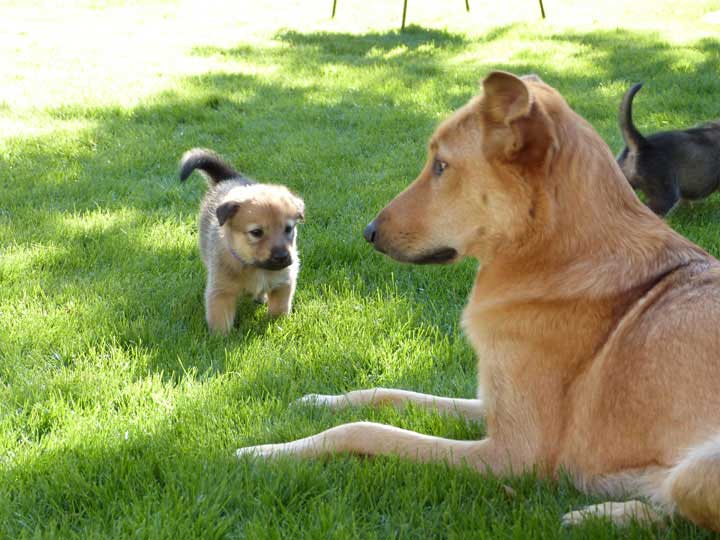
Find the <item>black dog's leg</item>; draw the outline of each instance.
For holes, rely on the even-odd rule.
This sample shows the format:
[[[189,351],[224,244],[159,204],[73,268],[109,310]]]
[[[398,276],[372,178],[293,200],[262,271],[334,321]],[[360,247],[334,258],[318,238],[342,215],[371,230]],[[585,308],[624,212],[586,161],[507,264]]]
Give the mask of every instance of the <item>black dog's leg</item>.
[[[648,197],[648,207],[659,216],[665,216],[673,209],[680,199],[680,193],[679,188],[676,182],[673,182],[669,185],[659,186],[655,186],[647,193]]]

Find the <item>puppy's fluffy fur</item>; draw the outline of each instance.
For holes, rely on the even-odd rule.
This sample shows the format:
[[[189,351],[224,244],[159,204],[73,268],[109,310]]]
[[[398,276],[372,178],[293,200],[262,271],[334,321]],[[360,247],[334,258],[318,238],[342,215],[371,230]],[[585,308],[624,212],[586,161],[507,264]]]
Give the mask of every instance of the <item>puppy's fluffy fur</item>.
[[[637,83],[629,89],[622,100],[619,116],[619,124],[626,146],[617,157],[618,164],[633,188],[642,190],[648,197],[647,205],[657,214],[665,215],[675,206],[680,199],[694,200],[706,197],[716,190],[720,184],[720,122],[709,122],[691,129],[660,132],[644,137],[635,127],[632,117],[632,100],[643,84]]]
[[[299,269],[299,260],[296,245],[296,224],[304,219],[304,202],[284,186],[257,183],[245,177],[210,150],[192,149],[184,154],[181,161],[180,177],[184,182],[195,169],[200,170],[208,180],[208,189],[201,207],[199,225],[201,255],[207,270],[207,282],[205,296],[207,323],[212,332],[226,333],[233,325],[238,294],[244,293],[253,296],[256,301],[268,304],[268,311],[272,316],[290,313]]]

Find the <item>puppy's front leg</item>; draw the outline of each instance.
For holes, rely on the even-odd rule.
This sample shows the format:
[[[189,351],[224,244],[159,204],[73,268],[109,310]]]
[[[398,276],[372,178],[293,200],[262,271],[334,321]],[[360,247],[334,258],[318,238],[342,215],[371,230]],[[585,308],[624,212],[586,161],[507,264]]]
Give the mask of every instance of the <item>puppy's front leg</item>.
[[[295,284],[287,284],[279,287],[268,292],[267,299],[268,297],[268,313],[273,316],[277,316],[290,313],[292,306],[292,300],[294,293]]]
[[[206,319],[209,327],[212,332],[226,334],[232,327],[234,322],[236,307],[237,293],[223,290],[213,289],[209,287],[206,291]]]
[[[469,466],[483,470],[488,467],[496,473],[510,471],[511,453],[508,449],[499,448],[490,438],[478,441],[459,441],[421,434],[395,427],[371,422],[356,422],[338,426],[312,436],[286,443],[263,445],[238,449],[236,453],[238,457],[253,455],[264,457],[276,457],[282,455],[291,455],[307,458],[323,456],[338,452],[348,452],[367,456],[386,455],[393,455],[419,462],[446,462],[452,465],[459,465],[465,463]]]
[[[401,409],[409,402],[425,408],[437,410],[442,413],[451,414],[473,419],[481,419],[484,413],[484,404],[482,400],[478,399],[450,398],[397,389],[374,388],[370,389],[352,391],[345,394],[337,395],[309,394],[297,400],[301,403],[314,404],[327,406],[333,409],[338,409],[349,406],[389,404]]]

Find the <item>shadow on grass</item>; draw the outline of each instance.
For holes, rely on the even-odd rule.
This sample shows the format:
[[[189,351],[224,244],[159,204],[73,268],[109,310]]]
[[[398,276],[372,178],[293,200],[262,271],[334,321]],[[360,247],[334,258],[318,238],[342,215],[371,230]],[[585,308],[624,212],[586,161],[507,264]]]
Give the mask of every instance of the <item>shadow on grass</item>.
[[[203,441],[217,440],[216,434],[238,428],[217,420],[226,418],[227,397],[205,396],[179,405],[169,416],[159,415],[142,430],[133,427],[100,437],[93,434],[71,446],[55,447],[0,470],[0,501],[7,503],[0,506],[0,535],[12,538],[41,534],[66,538],[139,537],[146,538],[327,538],[328,529],[343,531],[349,528],[362,537],[374,536],[389,537],[399,528],[414,533],[413,537],[441,536],[449,530],[467,531],[492,521],[493,507],[508,503],[502,484],[509,484],[519,491],[528,488],[527,478],[503,482],[491,476],[478,483],[476,472],[439,465],[418,466],[391,457],[357,465],[356,458],[341,457],[331,460],[262,462],[234,459],[234,448],[215,447]],[[530,520],[538,505],[520,507],[513,518],[522,524]],[[402,493],[410,485],[423,490],[422,502]],[[306,410],[296,414],[298,421],[310,426]],[[254,420],[244,429],[262,430],[262,421]],[[446,523],[449,512],[460,514],[454,523]],[[454,430],[460,434],[466,431],[458,424]],[[192,433],[183,426],[193,426]]]
[[[566,477],[555,483],[529,473],[502,479],[464,467],[450,467],[444,464],[415,464],[389,456],[367,460],[342,454],[330,459],[237,460],[234,456],[235,447],[252,441],[238,436],[234,445],[217,445],[219,432],[226,441],[239,432],[261,434],[262,442],[287,440],[289,433],[268,427],[266,419],[250,414],[239,398],[246,382],[225,378],[223,384],[181,403],[166,413],[155,413],[140,426],[131,425],[115,432],[102,428],[71,444],[53,445],[0,468],[0,535],[15,539],[40,535],[67,538],[137,537],[148,538],[253,538],[396,537],[400,529],[409,538],[524,537],[531,532],[544,538],[657,539],[658,530],[633,524],[617,529],[600,519],[570,530],[559,527],[562,513],[598,500],[578,493]],[[327,410],[302,408],[283,412],[291,421],[290,437],[302,431],[308,434],[351,417],[352,412],[330,414]],[[671,532],[662,528],[662,537],[704,540],[713,536],[681,520],[674,521]],[[477,437],[478,430],[446,417],[434,433],[459,439]],[[280,412],[275,405],[261,411],[268,418]],[[229,408],[237,415],[229,418]]]

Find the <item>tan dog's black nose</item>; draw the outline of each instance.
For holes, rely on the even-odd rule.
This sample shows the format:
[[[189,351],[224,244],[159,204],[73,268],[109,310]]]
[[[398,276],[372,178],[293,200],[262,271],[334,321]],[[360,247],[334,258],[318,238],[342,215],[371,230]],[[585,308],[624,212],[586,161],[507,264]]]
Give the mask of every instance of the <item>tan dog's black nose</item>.
[[[375,220],[371,221],[365,228],[363,234],[364,238],[370,243],[374,243],[376,238],[377,233]]]

